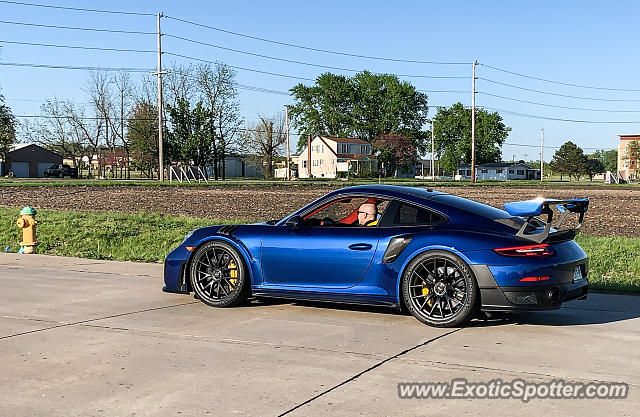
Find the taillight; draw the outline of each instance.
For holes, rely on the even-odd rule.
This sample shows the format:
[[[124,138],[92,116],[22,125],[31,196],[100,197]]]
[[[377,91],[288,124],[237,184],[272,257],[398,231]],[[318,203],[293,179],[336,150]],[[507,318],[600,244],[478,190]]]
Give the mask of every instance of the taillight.
[[[522,282],[534,282],[545,281],[550,279],[550,276],[532,276],[530,277],[526,277],[519,280]]]
[[[553,251],[549,244],[539,244],[537,245],[532,245],[501,248],[493,249],[497,253],[505,256],[526,257],[541,257],[553,255]]]

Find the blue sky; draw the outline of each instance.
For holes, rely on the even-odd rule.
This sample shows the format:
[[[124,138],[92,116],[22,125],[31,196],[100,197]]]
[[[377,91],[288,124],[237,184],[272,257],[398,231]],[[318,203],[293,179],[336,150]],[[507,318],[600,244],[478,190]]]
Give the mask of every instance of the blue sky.
[[[617,133],[640,133],[640,123],[615,124],[611,121],[640,121],[640,50],[637,46],[639,6],[637,2],[548,1],[528,2],[459,2],[378,1],[264,2],[236,0],[232,2],[114,1],[103,3],[77,1],[31,0],[35,3],[163,14],[254,36],[321,49],[410,60],[469,63],[465,65],[437,65],[389,62],[322,53],[263,42],[190,25],[166,17],[162,21],[164,33],[244,51],[315,64],[359,70],[423,76],[460,76],[464,79],[405,78],[421,90],[463,91],[458,93],[429,93],[429,104],[447,106],[457,101],[471,104],[471,61],[478,60],[476,105],[499,110],[508,126],[513,129],[503,149],[503,159],[538,159],[541,127],[545,127],[545,160],[549,160],[555,149],[566,140],[573,140],[586,150],[617,148]],[[78,70],[25,68],[0,65],[0,89],[16,115],[38,114],[41,101],[54,97],[87,101],[85,90],[89,72]],[[61,49],[0,43],[0,63],[17,63],[86,66],[153,68],[156,64],[156,54]],[[0,21],[155,32],[155,17],[106,14],[32,7],[0,2]],[[156,50],[155,35],[116,34],[44,28],[0,23],[0,40],[97,47]],[[312,79],[327,69],[267,59],[195,44],[165,36],[163,50],[240,67]],[[268,115],[278,112],[291,102],[289,96],[241,90],[241,113],[251,122],[259,114]],[[237,69],[237,81],[241,84],[285,92],[300,80]],[[615,91],[574,87],[530,79],[491,69],[487,65],[531,76],[567,83],[639,91]],[[547,120],[538,117],[605,122],[597,124]],[[163,58],[165,64],[188,61],[167,54]],[[500,85],[495,82],[551,93],[546,94]],[[548,106],[562,106],[604,111],[572,110]],[[495,95],[542,104],[532,104],[499,98]],[[558,95],[592,98],[598,101],[558,96]]]

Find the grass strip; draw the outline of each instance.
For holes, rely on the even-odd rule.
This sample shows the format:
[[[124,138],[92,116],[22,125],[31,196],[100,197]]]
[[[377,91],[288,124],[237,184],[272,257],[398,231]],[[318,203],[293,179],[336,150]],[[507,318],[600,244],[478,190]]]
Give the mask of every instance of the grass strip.
[[[239,220],[222,222],[206,219],[200,219],[144,213],[136,214],[120,214],[43,210],[38,210],[37,219],[37,238],[40,243],[36,253],[51,255],[125,261],[162,262],[168,252],[177,246],[188,232],[194,229],[210,225],[236,223],[243,223]],[[0,208],[0,249],[4,251],[17,252],[22,236],[22,231],[15,225],[20,209]]]

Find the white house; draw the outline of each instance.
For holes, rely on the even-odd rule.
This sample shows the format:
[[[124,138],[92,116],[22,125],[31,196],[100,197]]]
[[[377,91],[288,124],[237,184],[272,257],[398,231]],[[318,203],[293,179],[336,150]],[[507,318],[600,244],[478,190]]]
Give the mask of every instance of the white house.
[[[515,163],[503,162],[497,163],[487,163],[476,166],[476,178],[480,180],[498,180],[529,179],[540,179],[540,170],[522,162]],[[458,167],[456,178],[467,179],[471,179],[471,166],[467,164]]]
[[[298,171],[299,178],[336,178],[340,172],[358,173],[365,170],[370,171],[377,171],[377,157],[372,154],[371,143],[355,138],[340,138],[320,136],[316,136],[303,150],[297,157]]]

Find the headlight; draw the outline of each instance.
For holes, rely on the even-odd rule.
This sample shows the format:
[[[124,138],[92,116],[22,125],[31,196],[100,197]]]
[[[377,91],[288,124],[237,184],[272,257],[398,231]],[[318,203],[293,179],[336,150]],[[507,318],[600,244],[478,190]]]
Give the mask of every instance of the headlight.
[[[195,230],[193,230],[186,234],[186,235],[183,240],[182,239],[181,245],[183,244],[194,234]]]

